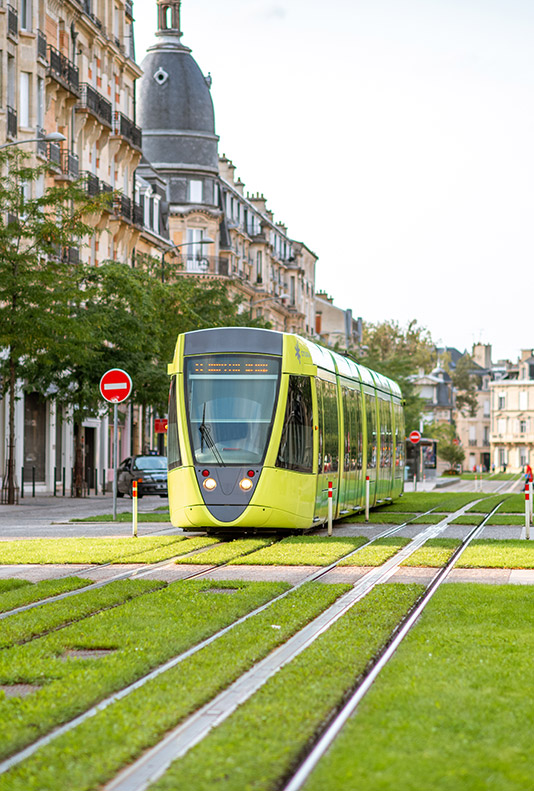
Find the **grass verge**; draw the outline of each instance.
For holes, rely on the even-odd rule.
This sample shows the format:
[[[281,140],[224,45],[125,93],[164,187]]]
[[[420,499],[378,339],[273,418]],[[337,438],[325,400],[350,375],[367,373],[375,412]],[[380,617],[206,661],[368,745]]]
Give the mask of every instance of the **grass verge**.
[[[470,514],[488,514],[501,503],[504,501],[508,502],[510,498],[506,498],[502,493],[498,495],[491,495],[472,507],[469,511]]]
[[[184,536],[144,536],[140,537],[94,539],[90,538],[30,539],[0,542],[0,564],[74,564],[78,563],[99,564],[114,562],[146,562],[147,553],[157,551],[159,555],[166,553],[166,558],[207,544],[201,542],[215,542],[215,539],[199,538],[188,539]],[[184,541],[182,548],[177,545]]]
[[[339,566],[364,566],[373,567],[382,565],[387,560],[399,551],[403,547],[410,543],[410,539],[398,537],[386,537],[377,540],[350,557],[340,561]]]
[[[60,787],[72,791],[86,791],[97,788],[112,777],[124,764],[132,760],[144,749],[158,741],[167,730],[212,698],[262,658],[314,618],[348,589],[348,585],[323,585],[311,583],[303,586],[252,619],[238,626],[212,644],[84,723],[0,778],[0,789],[12,791],[27,790],[30,784],[42,791],[57,791]]]
[[[525,509],[525,496],[523,492],[519,494],[514,494],[506,498],[499,509],[498,513],[505,513],[509,514],[514,513],[524,513]]]
[[[170,658],[179,654],[287,589],[289,585],[281,583],[249,583],[234,581],[230,584],[191,580],[176,582],[166,587],[25,644],[0,651],[0,684],[24,683],[40,685],[41,689],[25,699],[13,698],[0,701],[0,758],[9,755],[118,690],[131,683]],[[65,658],[68,651],[73,649],[107,649],[113,652],[100,658]],[[211,588],[231,588],[236,591],[231,595],[210,594]],[[135,581],[138,586],[146,585],[146,581]]]
[[[24,586],[30,584],[30,582],[26,580],[20,579],[10,578],[8,579],[0,579],[0,596],[7,592]]]
[[[456,564],[458,568],[489,568],[530,569],[534,568],[534,542],[510,539],[500,540],[481,539],[472,541]]]
[[[17,643],[21,643],[83,619],[98,612],[102,612],[146,593],[165,587],[166,583],[159,581],[144,581],[139,585],[139,581],[121,580],[94,590],[88,589],[75,597],[48,603],[38,608],[15,614],[2,621],[2,627],[0,635],[0,648],[6,648]]]
[[[73,518],[68,521],[72,523],[88,522],[105,523],[111,522],[128,523],[132,523],[132,513],[118,513],[114,521],[112,514],[106,514],[93,516],[82,518]],[[154,512],[138,512],[138,522],[150,523],[151,522],[170,522],[168,508],[164,511]]]
[[[304,791],[346,791],[351,788],[372,791],[429,791],[469,790],[528,791],[532,788],[532,701],[534,697],[534,681],[532,675],[532,592],[522,586],[456,585],[442,585],[415,628],[403,643],[304,787]]]
[[[189,558],[178,558],[174,563],[181,564],[185,564],[189,563],[198,564],[219,565],[233,560],[238,557],[247,555],[258,550],[271,545],[276,540],[273,538],[250,538],[246,539],[240,539],[221,544]]]
[[[400,525],[417,517],[416,513],[407,512],[399,513],[395,513],[385,512],[380,509],[370,511],[370,517],[369,522],[367,522],[364,515],[360,515],[353,517],[349,517],[344,520],[344,524],[350,523],[365,524],[387,524]]]
[[[347,693],[373,657],[387,641],[394,627],[411,607],[423,590],[421,586],[409,585],[380,585],[355,606],[307,649],[271,679],[227,720],[185,756],[174,763],[164,777],[152,787],[152,791],[173,791],[178,787],[183,791],[241,791],[246,788],[273,791],[281,787],[281,780]]]
[[[299,565],[326,566],[366,543],[367,539],[363,537],[330,537],[308,536],[293,536],[285,539],[245,557],[235,559],[231,564],[278,565]]]
[[[26,583],[0,595],[0,612],[6,612],[59,594],[86,587],[90,585],[92,581],[76,577],[68,577],[57,580],[46,580],[36,583],[31,583],[24,580],[12,580],[16,582]]]
[[[428,540],[424,545],[401,563],[402,566],[419,567],[440,567],[444,565],[453,553],[456,548],[461,544],[461,540],[453,539],[438,538]]]

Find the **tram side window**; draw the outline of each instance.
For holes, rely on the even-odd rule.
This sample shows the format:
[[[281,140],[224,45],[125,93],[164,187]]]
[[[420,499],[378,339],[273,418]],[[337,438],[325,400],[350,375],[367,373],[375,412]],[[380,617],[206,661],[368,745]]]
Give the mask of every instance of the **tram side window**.
[[[403,479],[403,475],[405,450],[405,442],[404,438],[405,434],[403,409],[401,405],[395,403],[395,439],[396,443],[395,460],[395,466],[396,470],[395,477]]]
[[[309,377],[290,376],[284,424],[276,466],[304,472],[313,472],[313,413],[311,387],[311,381]]]
[[[176,375],[172,379],[169,397],[168,418],[167,441],[167,447],[168,469],[170,470],[178,467],[182,464],[179,444],[178,431],[177,400],[177,396]]]
[[[380,421],[381,443],[381,449],[380,466],[384,468],[391,468],[392,446],[392,431],[391,402],[380,399]]]
[[[353,394],[355,400],[356,412],[355,411],[356,419],[357,452],[356,461],[357,470],[363,469],[363,437],[362,414],[362,406],[361,393],[357,389]]]
[[[366,394],[366,409],[367,431],[367,468],[374,469],[377,465],[377,424],[375,399],[374,395]]]
[[[322,458],[323,460],[322,472],[337,472],[339,465],[339,432],[337,408],[337,386],[333,383],[320,380],[323,393],[324,423],[324,445]]]

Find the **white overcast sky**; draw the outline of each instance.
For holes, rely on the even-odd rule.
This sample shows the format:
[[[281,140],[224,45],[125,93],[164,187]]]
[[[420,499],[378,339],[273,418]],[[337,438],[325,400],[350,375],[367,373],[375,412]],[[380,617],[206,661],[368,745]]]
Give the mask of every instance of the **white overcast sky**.
[[[277,220],[286,222],[290,236],[306,243],[319,256],[316,285],[333,296],[336,304],[369,321],[417,319],[439,343],[470,349],[473,342],[492,343],[495,358],[515,358],[521,348],[534,347],[533,207],[534,147],[534,4],[528,0],[320,0],[182,0],[182,42],[190,47],[203,73],[211,72],[219,150],[232,159],[249,192],[263,192]],[[134,0],[137,61],[155,40],[156,0]]]

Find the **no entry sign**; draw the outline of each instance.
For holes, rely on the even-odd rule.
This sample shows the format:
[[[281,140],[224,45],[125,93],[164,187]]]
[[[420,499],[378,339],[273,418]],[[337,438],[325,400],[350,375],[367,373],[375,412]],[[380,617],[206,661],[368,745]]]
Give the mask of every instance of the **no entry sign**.
[[[132,390],[132,380],[128,373],[121,369],[110,369],[101,378],[99,387],[102,397],[107,401],[111,403],[120,403],[126,400],[129,396]]]
[[[421,438],[421,434],[419,431],[415,430],[411,432],[409,436],[409,440],[414,444],[418,444],[420,442]]]

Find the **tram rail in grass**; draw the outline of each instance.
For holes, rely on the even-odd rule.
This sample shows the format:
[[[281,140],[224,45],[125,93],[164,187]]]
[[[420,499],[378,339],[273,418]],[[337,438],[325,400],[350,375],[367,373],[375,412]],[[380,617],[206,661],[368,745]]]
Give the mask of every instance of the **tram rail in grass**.
[[[67,592],[85,589],[91,585],[91,581],[75,576],[58,579],[43,580],[35,583],[27,580],[13,579],[0,580],[0,582],[6,583],[3,587],[3,591],[0,595],[0,618],[2,613],[8,613],[32,603],[39,602],[61,594]],[[11,585],[7,583],[20,583],[15,585]]]

